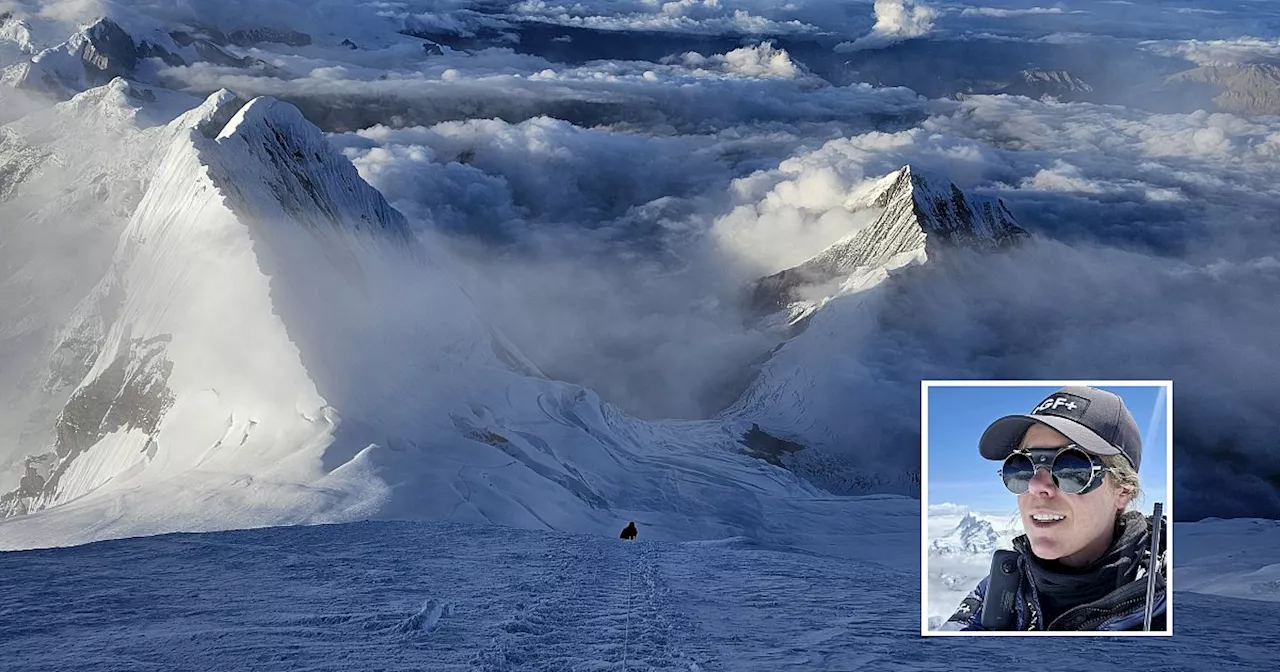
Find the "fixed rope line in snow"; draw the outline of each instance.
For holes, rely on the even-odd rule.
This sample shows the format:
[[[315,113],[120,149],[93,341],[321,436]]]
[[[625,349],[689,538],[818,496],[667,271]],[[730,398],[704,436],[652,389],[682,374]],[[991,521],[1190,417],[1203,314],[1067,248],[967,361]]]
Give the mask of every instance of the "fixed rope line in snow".
[[[629,628],[631,607],[632,583],[632,553],[628,550],[624,552],[626,558],[627,570],[627,581],[626,585],[627,603],[625,618],[624,639],[624,650],[622,660],[622,671],[626,672],[627,668],[629,644]],[[629,548],[635,542],[630,542],[625,545]]]

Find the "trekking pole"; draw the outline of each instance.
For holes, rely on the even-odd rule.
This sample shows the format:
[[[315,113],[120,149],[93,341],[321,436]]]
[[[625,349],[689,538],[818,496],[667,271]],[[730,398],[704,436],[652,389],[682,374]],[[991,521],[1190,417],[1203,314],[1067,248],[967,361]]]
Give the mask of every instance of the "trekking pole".
[[[1156,568],[1160,551],[1162,523],[1162,503],[1156,502],[1153,508],[1153,518],[1150,563],[1148,569],[1148,576],[1143,631],[1150,631],[1153,617],[1153,606],[1155,586]]]

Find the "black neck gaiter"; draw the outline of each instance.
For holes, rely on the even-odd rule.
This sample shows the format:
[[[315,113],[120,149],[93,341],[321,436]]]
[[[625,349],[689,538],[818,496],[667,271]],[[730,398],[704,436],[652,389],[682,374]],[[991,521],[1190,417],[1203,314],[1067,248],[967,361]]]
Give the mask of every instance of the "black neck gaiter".
[[[1059,616],[1074,607],[1098,600],[1123,585],[1136,579],[1149,543],[1150,533],[1146,519],[1140,512],[1128,511],[1117,516],[1111,547],[1098,559],[1086,567],[1071,567],[1058,562],[1039,559],[1032,553],[1027,539],[1024,535],[1015,539],[1015,546],[1027,559],[1028,570],[1037,590],[1046,626]]]

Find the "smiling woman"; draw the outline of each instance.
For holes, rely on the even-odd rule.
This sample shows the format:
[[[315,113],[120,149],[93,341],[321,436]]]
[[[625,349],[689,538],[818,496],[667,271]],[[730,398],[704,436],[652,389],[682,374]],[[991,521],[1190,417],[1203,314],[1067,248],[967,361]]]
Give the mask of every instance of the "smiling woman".
[[[1026,631],[1169,631],[1165,521],[1159,508],[1150,517],[1131,509],[1142,490],[1138,474],[1143,454],[1143,440],[1136,421],[1119,393],[1094,387],[1072,385],[1056,390],[1027,413],[1004,415],[987,426],[977,441],[981,458],[1002,463],[998,473],[1006,490],[1016,496],[1020,533],[1001,550],[989,522],[985,534],[991,545],[969,543],[983,536],[982,522],[968,514],[952,535],[959,538],[934,540],[925,553],[926,596],[931,578],[946,576],[950,587],[960,587],[963,577],[937,569],[937,565],[954,565],[954,550],[968,551],[974,562],[990,554],[990,573],[965,595],[949,619],[933,618],[925,629],[939,632],[1011,630]],[[927,571],[932,558],[936,571]]]
[[[1033,425],[1027,429],[1018,449],[1006,458],[1004,472],[1005,484],[1018,493],[1018,505],[1031,547],[1039,559],[1056,561],[1066,566],[1085,567],[1100,557],[1113,539],[1112,528],[1117,512],[1123,512],[1133,495],[1133,491],[1106,475],[1114,469],[1101,464],[1102,456],[1094,456],[1079,449],[1064,435],[1045,425]]]

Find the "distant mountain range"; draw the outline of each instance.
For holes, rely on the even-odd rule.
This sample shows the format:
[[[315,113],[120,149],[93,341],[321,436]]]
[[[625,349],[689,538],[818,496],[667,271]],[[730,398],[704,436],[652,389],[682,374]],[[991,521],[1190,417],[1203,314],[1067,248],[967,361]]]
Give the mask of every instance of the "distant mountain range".
[[[1280,65],[1265,63],[1246,63],[1242,64],[1200,67],[1168,76],[1165,81],[1174,88],[1193,90],[1198,87],[1208,87],[1214,104],[1223,111],[1246,115],[1280,115]]]

